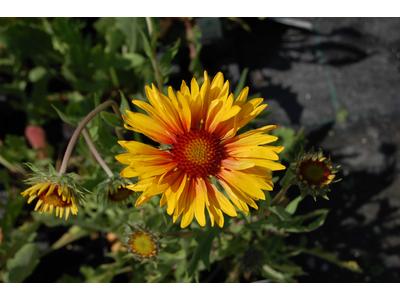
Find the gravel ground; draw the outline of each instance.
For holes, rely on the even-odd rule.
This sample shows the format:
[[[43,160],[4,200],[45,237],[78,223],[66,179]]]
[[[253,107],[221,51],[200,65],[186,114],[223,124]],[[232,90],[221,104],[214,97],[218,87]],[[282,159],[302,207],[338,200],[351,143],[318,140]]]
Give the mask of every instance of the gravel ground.
[[[317,240],[325,249],[334,253],[344,260],[355,260],[364,270],[364,274],[353,274],[321,260],[304,256],[297,259],[311,276],[299,280],[314,282],[400,282],[400,272],[400,102],[400,18],[317,18],[266,20],[245,19],[252,30],[249,34],[240,28],[226,33],[223,39],[212,40],[203,48],[201,56],[204,68],[213,74],[220,70],[225,71],[233,85],[238,81],[240,71],[246,67],[250,69],[247,83],[252,93],[259,92],[273,112],[268,117],[268,123],[285,125],[297,129],[305,125],[309,145],[323,148],[324,152],[332,155],[333,163],[342,165],[340,175],[343,181],[332,186],[331,201],[305,199],[298,209],[305,211],[317,208],[331,208],[325,225],[316,231],[306,235],[309,240]],[[281,24],[300,19],[302,28]]]

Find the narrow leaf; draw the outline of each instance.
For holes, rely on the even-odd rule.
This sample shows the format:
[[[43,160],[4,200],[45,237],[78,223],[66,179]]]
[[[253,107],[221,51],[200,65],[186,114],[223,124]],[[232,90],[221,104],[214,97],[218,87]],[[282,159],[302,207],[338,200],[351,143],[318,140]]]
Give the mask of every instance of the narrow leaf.
[[[243,88],[244,88],[246,79],[249,69],[247,68],[245,68],[242,73],[237,86],[234,92],[234,98],[236,99],[239,95]]]
[[[298,206],[298,205],[302,199],[299,195],[298,197],[291,201],[285,208],[286,212],[287,212],[292,215],[294,214]]]
[[[120,122],[118,118],[115,114],[102,111],[100,114],[103,120],[107,122],[110,125],[114,127],[122,127]]]
[[[67,115],[62,112],[56,107],[52,104],[51,105],[56,111],[59,116],[64,122],[76,127],[77,126],[77,122],[74,121],[70,119]]]
[[[127,115],[126,114],[126,110],[130,110],[129,102],[127,100],[124,94],[120,89],[119,92],[121,97],[121,101],[120,110],[121,114]]]

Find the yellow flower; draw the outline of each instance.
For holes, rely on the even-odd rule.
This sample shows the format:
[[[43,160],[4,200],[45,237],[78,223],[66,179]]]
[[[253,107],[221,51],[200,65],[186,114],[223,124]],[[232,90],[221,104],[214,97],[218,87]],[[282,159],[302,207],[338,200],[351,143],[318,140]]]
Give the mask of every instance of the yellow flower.
[[[127,111],[125,128],[144,134],[163,146],[159,149],[134,141],[122,141],[118,142],[130,153],[117,155],[116,159],[127,166],[119,175],[129,178],[138,176],[139,182],[126,187],[133,190],[142,192],[135,205],[139,206],[148,202],[154,195],[162,194],[160,206],[167,204],[167,213],[173,216],[173,223],[182,215],[181,228],[188,226],[195,217],[201,226],[206,226],[205,209],[209,212],[212,227],[215,221],[221,228],[224,223],[223,212],[230,216],[238,216],[234,206],[248,214],[250,206],[257,209],[256,200],[265,199],[264,190],[272,191],[273,187],[269,171],[286,169],[283,165],[273,161],[279,159],[278,154],[284,148],[264,145],[276,141],[277,137],[263,133],[275,129],[276,125],[270,125],[238,135],[237,131],[253,119],[266,108],[262,98],[253,99],[247,102],[248,88],[243,89],[236,100],[229,92],[229,83],[224,81],[222,73],[218,73],[211,82],[205,71],[203,84],[200,88],[196,80],[192,79],[190,89],[183,80],[180,91],[175,94],[170,86],[168,90],[168,97],[159,92],[155,86],[150,87],[146,86],[146,93],[150,104],[137,100],[131,101],[150,115]],[[221,185],[229,197],[230,201],[215,185],[216,180]]]
[[[41,213],[49,211],[50,215],[56,209],[56,216],[62,218],[65,211],[65,220],[67,220],[70,213],[74,215],[78,214],[78,208],[77,203],[81,204],[85,199],[82,191],[78,188],[74,182],[77,176],[76,174],[58,174],[50,164],[49,171],[46,172],[37,168],[31,164],[27,163],[26,165],[34,172],[29,179],[24,181],[32,186],[21,193],[22,197],[30,196],[27,202],[30,203],[38,197],[39,199],[36,204],[34,211],[39,210],[40,215]]]
[[[37,197],[39,198],[34,210],[37,211],[40,207],[40,214],[48,211],[52,215],[54,208],[56,208],[56,216],[62,217],[65,210],[65,219],[67,220],[70,212],[75,216],[78,212],[78,208],[74,197],[68,188],[61,189],[59,185],[53,184],[49,182],[42,182],[31,187],[27,189],[21,193],[24,197],[29,194],[30,197],[27,202],[30,203]]]
[[[130,252],[132,256],[135,260],[147,262],[156,258],[159,253],[159,236],[155,234],[149,229],[146,230],[137,224],[138,229],[136,229],[132,226],[128,224],[133,231],[130,235],[128,239],[126,247],[128,252]]]

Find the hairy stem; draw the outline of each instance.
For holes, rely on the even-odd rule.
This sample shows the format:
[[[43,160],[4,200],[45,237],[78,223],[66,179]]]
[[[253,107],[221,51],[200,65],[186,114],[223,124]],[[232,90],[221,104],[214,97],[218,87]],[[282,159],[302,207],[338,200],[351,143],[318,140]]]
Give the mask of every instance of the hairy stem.
[[[90,120],[99,113],[107,107],[112,106],[115,113],[122,124],[123,124],[123,120],[117,103],[112,100],[108,100],[97,107],[90,112],[82,121],[78,126],[70,140],[64,155],[62,163],[60,167],[59,174],[62,174],[66,172],[68,162],[71,155],[73,149],[80,134]],[[122,132],[122,128],[116,128],[116,134],[119,139],[124,139]]]
[[[112,171],[111,171],[107,165],[101,157],[94,145],[89,134],[85,128],[84,130],[83,128],[82,133],[91,151],[95,157],[98,162],[109,177],[112,177],[113,175]]]

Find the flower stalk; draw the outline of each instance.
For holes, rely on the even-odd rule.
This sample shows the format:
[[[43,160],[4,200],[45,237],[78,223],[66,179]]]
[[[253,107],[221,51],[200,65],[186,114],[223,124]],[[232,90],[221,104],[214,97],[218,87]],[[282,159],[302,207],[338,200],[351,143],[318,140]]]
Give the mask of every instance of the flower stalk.
[[[123,125],[123,120],[117,103],[112,100],[108,100],[97,107],[90,112],[82,121],[78,126],[70,140],[65,153],[63,159],[62,163],[60,167],[59,174],[64,174],[66,171],[68,162],[71,155],[74,147],[79,136],[82,131],[91,119],[103,110],[112,105],[114,112],[117,116],[121,123]],[[119,139],[123,139],[122,129],[117,127],[116,128],[116,134]]]
[[[94,145],[89,134],[85,128],[84,130],[83,128],[82,133],[91,151],[100,165],[110,178],[111,177],[114,175],[110,169],[101,157]]]

